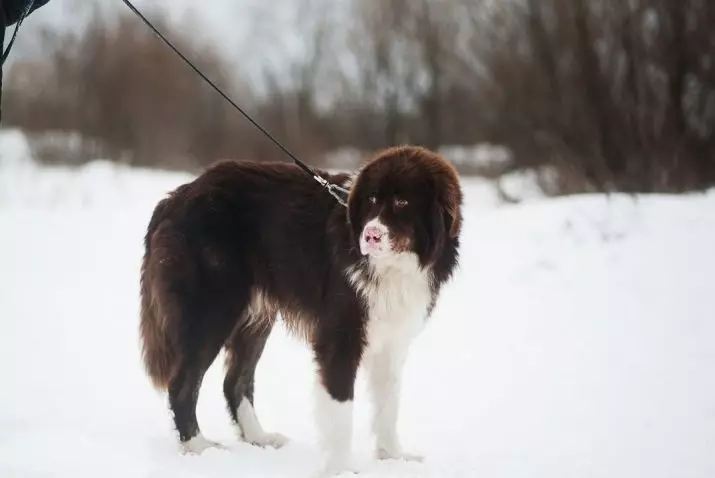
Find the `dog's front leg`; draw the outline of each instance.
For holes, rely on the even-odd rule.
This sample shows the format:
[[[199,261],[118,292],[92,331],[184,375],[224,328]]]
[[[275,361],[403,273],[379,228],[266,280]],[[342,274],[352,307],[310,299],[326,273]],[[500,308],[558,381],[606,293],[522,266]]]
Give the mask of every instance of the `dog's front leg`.
[[[314,345],[315,357],[318,365],[319,381],[316,392],[314,411],[322,447],[327,454],[327,462],[324,474],[330,475],[344,471],[359,471],[352,458],[353,408],[355,381],[363,346],[361,338],[347,327],[318,338]]]
[[[405,452],[402,448],[397,431],[402,374],[409,344],[402,340],[389,340],[379,349],[369,354],[366,358],[366,369],[371,397],[373,404],[372,429],[376,437],[376,454],[378,459],[402,459],[412,461],[422,461],[422,457]]]

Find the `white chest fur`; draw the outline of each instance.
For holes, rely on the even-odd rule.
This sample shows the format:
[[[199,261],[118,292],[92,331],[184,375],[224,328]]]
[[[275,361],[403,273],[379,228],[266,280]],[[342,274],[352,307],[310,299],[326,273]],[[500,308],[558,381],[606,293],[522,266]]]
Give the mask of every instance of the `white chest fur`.
[[[412,339],[423,329],[432,300],[429,274],[420,269],[417,257],[412,253],[399,253],[377,260],[372,257],[370,278],[361,270],[349,271],[348,277],[365,299],[368,307],[367,338],[367,347],[363,354],[362,365],[365,369],[373,404],[372,429],[375,434],[377,455],[382,458],[401,458],[412,459],[417,457],[403,452],[397,432],[397,425],[402,369]]]
[[[371,261],[373,272],[371,281],[355,270],[350,275],[350,279],[367,301],[369,316],[367,330],[368,351],[381,349],[387,342],[409,342],[422,330],[431,300],[430,280],[427,273],[420,269],[417,257],[412,253],[403,253],[378,261]]]

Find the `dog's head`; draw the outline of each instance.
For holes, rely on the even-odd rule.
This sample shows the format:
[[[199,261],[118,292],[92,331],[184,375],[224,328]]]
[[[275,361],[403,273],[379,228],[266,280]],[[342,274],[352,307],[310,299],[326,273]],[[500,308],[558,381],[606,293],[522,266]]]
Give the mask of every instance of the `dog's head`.
[[[348,199],[348,217],[354,238],[362,254],[368,256],[373,260],[380,260],[404,253],[415,253],[423,266],[429,265],[438,259],[448,241],[457,238],[461,229],[462,192],[456,170],[446,159],[435,153],[420,147],[403,146],[386,149],[365,164],[356,177]]]

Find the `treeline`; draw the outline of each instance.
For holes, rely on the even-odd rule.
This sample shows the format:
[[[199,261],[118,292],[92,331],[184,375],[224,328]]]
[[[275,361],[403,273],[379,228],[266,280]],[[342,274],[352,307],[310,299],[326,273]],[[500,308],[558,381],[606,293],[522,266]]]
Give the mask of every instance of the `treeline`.
[[[158,27],[224,89],[282,141],[315,165],[324,153],[346,147],[366,151],[397,143],[419,143],[432,148],[488,142],[506,146],[512,153],[505,169],[538,168],[555,176],[560,190],[682,191],[715,185],[715,3],[710,0],[504,0],[353,0],[346,2],[311,0],[300,5],[301,59],[265,73],[264,89],[250,83],[239,62],[208,41],[199,41],[192,32],[158,20]],[[5,122],[36,132],[61,130],[77,132],[92,146],[91,153],[150,166],[195,168],[221,157],[281,159],[285,157],[174,55],[130,12],[112,16],[97,13],[89,28],[77,36],[59,35],[47,43],[50,54],[41,62],[15,65],[6,75]],[[151,19],[161,19],[160,12],[152,12]]]

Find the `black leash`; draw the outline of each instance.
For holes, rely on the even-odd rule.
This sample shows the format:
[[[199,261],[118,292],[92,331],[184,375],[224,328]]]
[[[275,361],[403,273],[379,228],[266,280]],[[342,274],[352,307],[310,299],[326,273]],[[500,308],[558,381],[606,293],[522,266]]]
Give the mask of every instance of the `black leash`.
[[[31,10],[34,4],[34,0],[30,0],[18,20],[12,37],[6,49],[2,54],[2,62],[0,63],[0,67],[2,67],[6,61],[9,55],[11,49],[14,43],[19,29],[23,21],[27,16]],[[0,38],[0,40],[0,46],[2,43]]]
[[[343,206],[347,206],[347,202],[348,190],[330,182],[320,176],[294,155],[267,131],[262,127],[247,113],[208,78],[167,39],[158,30],[129,0],[122,0],[141,20],[203,79],[250,122],[264,134],[287,155],[305,172],[311,176],[323,187]]]

